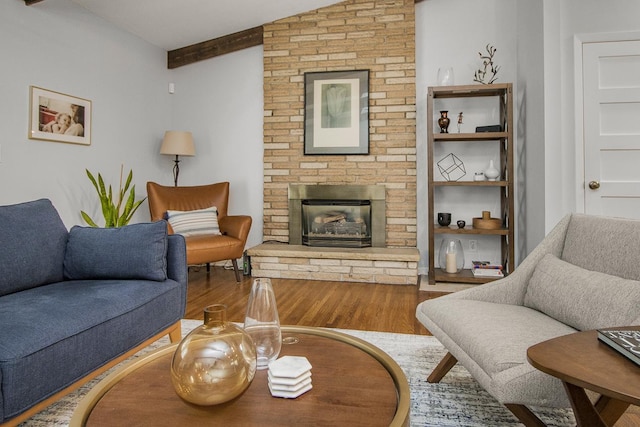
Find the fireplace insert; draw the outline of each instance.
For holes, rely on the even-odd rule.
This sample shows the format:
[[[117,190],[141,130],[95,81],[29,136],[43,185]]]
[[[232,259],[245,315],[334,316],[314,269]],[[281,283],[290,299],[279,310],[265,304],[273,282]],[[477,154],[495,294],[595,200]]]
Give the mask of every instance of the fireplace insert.
[[[339,247],[348,247],[359,248],[372,246],[371,229],[371,200],[331,200],[313,199],[311,200],[302,200],[302,244],[310,246]]]

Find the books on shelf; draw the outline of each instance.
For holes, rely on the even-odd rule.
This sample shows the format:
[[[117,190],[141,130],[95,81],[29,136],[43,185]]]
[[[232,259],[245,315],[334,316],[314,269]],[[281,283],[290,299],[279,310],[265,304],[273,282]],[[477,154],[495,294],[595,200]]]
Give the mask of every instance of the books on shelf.
[[[473,271],[472,272],[475,277],[504,277],[502,270],[496,269],[487,269],[475,268],[471,270]]]
[[[472,261],[472,272],[475,277],[504,277],[503,266],[498,264],[492,264],[488,261]]]
[[[599,340],[640,366],[640,327],[632,330],[597,330],[598,341]]]
[[[502,270],[504,266],[497,264],[492,264],[488,261],[472,261],[472,268],[477,269],[475,268],[490,269],[497,269]]]

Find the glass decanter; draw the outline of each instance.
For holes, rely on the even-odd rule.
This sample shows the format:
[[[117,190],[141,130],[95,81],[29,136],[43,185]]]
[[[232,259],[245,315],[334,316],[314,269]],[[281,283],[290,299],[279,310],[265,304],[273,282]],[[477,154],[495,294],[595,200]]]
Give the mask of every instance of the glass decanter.
[[[171,369],[172,382],[176,392],[183,400],[198,405],[214,405],[229,401],[243,393],[253,380],[256,370],[256,353],[255,346],[250,336],[239,326],[226,321],[226,305],[216,304],[204,308],[204,324],[196,328],[186,335],[177,347],[172,360]]]

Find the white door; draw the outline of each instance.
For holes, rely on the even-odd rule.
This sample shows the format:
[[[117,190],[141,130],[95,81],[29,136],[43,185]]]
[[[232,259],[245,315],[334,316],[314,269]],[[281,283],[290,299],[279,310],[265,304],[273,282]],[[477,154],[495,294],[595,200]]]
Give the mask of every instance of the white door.
[[[640,218],[640,40],[631,41],[596,42],[583,44],[583,93],[585,213],[591,214],[632,218]]]

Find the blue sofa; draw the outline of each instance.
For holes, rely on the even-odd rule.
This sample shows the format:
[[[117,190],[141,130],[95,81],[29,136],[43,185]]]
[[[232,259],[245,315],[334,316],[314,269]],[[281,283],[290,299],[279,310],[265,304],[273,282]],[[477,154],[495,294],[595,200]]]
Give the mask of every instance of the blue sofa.
[[[173,343],[181,338],[180,320],[184,315],[186,303],[187,271],[185,242],[181,235],[168,236],[165,222],[134,224],[119,228],[95,228],[74,226],[68,231],[49,199],[40,200],[0,207],[0,424],[14,425],[28,418],[54,401],[168,333]]]

